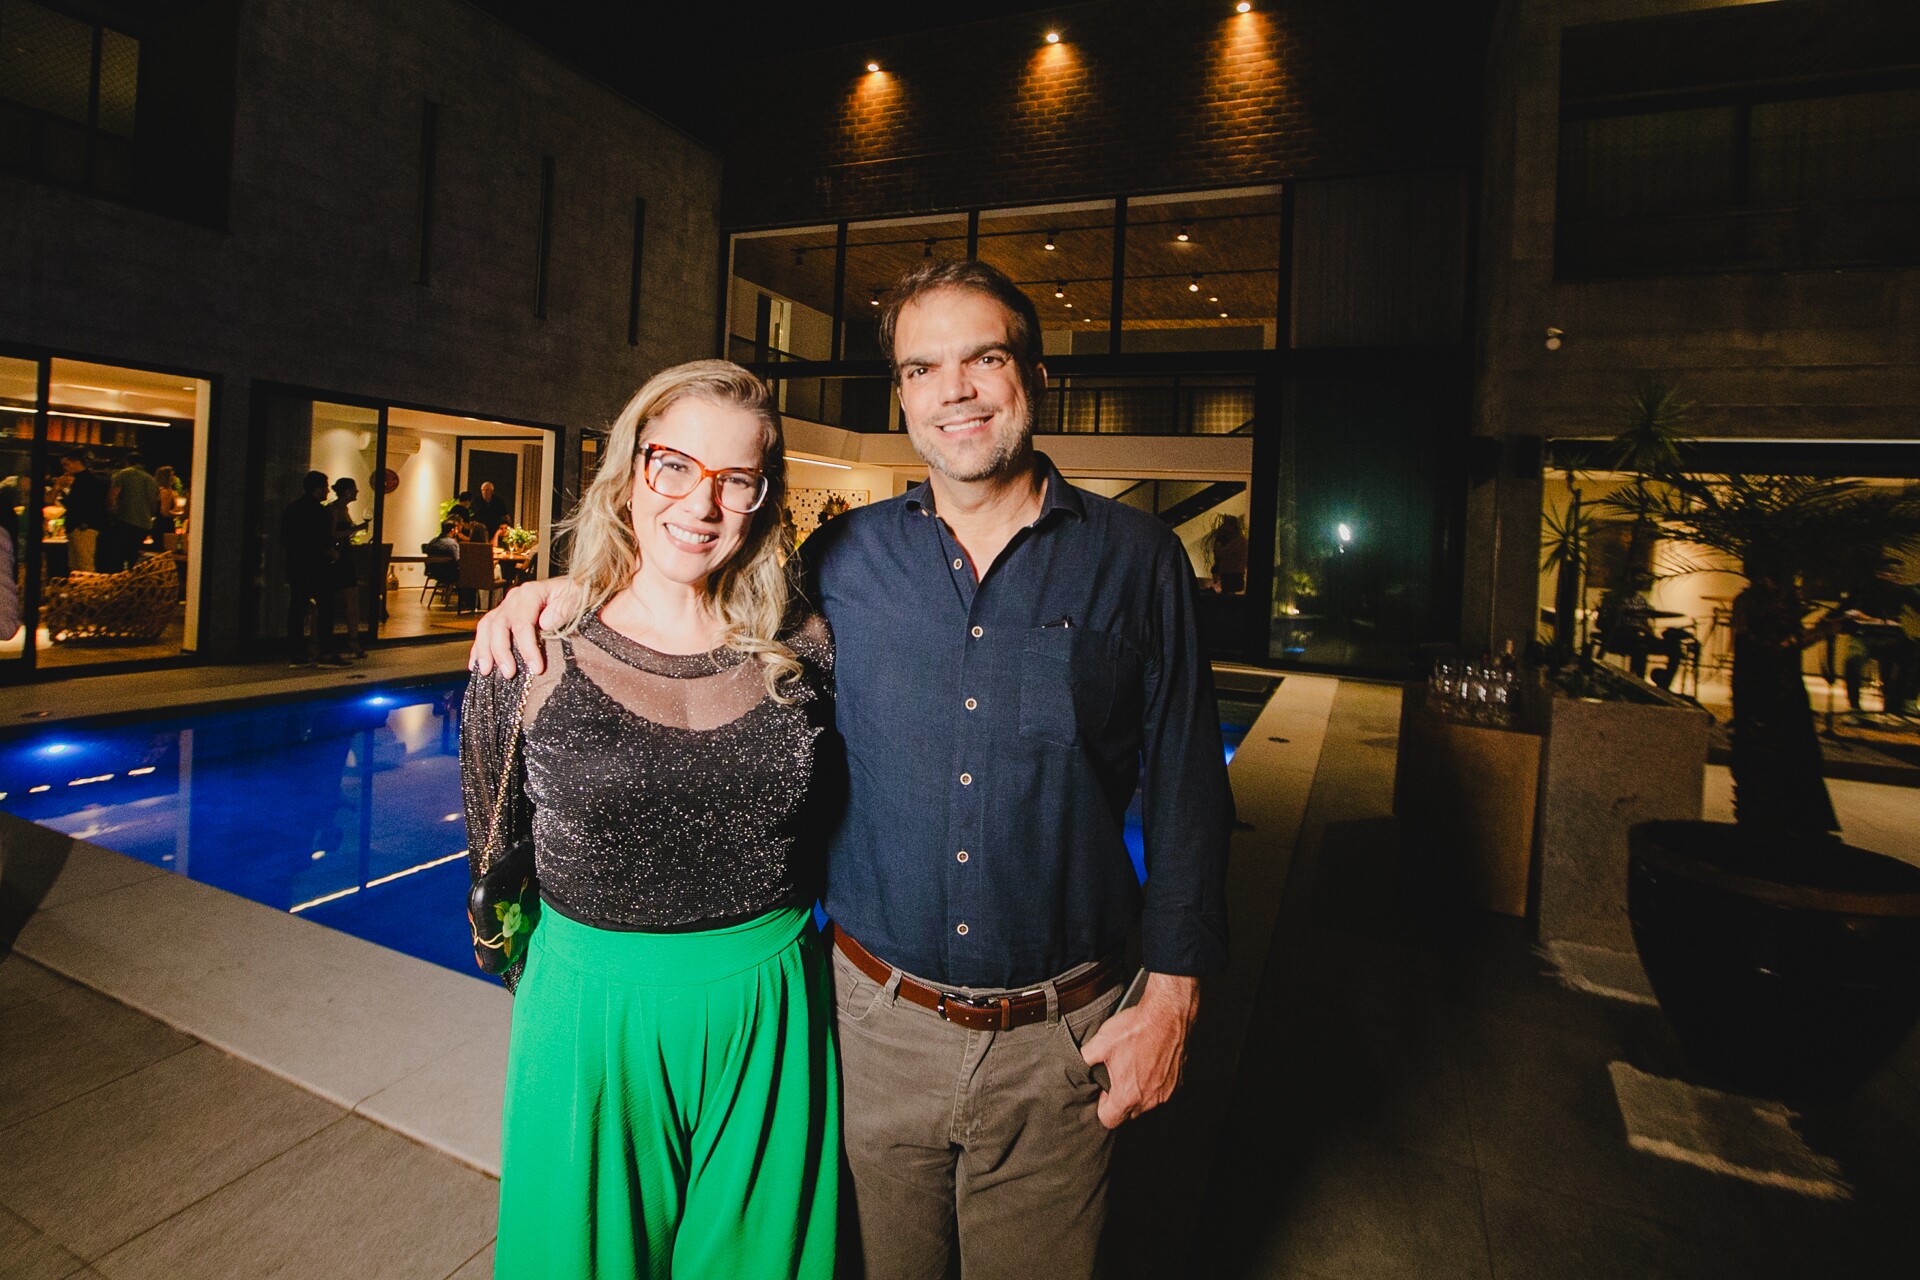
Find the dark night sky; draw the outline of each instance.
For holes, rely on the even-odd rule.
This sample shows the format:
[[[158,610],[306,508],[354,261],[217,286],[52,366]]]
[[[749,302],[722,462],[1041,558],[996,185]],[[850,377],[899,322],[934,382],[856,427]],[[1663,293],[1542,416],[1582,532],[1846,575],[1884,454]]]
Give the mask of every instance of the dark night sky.
[[[718,142],[719,104],[726,87],[750,63],[803,51],[830,49],[872,39],[998,19],[1043,27],[1051,16],[1068,16],[1077,5],[1036,3],[1032,0],[978,0],[963,7],[930,6],[906,0],[774,5],[707,3],[660,4],[637,0],[471,0],[576,66],[704,140]]]

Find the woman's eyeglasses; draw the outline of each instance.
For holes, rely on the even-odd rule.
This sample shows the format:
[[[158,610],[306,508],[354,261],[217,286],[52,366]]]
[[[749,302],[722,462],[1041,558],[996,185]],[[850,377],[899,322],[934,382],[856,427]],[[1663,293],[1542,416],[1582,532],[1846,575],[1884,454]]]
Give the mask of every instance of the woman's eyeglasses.
[[[642,475],[648,487],[662,496],[674,499],[687,497],[705,480],[712,479],[716,499],[722,508],[738,514],[751,514],[761,506],[769,492],[769,481],[762,471],[747,468],[709,469],[688,454],[656,444],[647,444],[642,449]]]

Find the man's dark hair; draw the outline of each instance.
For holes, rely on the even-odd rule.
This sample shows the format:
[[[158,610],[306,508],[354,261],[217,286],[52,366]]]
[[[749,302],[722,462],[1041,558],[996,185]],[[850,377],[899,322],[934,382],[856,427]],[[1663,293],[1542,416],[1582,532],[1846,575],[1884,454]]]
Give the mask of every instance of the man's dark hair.
[[[1040,389],[1036,370],[1043,357],[1039,318],[1031,300],[1010,278],[996,268],[976,260],[927,259],[915,266],[882,298],[878,322],[879,342],[897,384],[899,373],[894,344],[897,321],[902,308],[926,294],[943,288],[978,292],[1001,304],[1009,312],[1008,339],[1030,401],[1035,399]]]
[[[322,472],[314,470],[305,474],[302,484],[303,494],[313,494],[323,492],[328,488],[328,481],[326,475]]]
[[[451,534],[454,530],[456,526],[454,522],[450,520],[446,520],[441,523],[440,530],[440,535],[445,536]]]
[[[91,467],[91,457],[89,452],[85,447],[77,446],[64,451],[63,460],[79,461],[85,467]]]
[[[127,455],[125,459],[124,465],[128,467],[143,467],[145,460],[143,455],[139,450],[134,450]]]

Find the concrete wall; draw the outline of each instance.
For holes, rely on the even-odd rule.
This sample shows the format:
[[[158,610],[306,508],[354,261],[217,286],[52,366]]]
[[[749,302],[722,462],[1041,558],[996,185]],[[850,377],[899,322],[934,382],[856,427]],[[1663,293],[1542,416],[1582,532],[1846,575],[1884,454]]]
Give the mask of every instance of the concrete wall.
[[[206,544],[210,574],[209,652],[230,654],[240,646],[233,594],[259,545],[243,499],[253,471],[248,432],[258,381],[285,382],[339,394],[575,428],[604,424],[645,377],[669,363],[711,354],[716,322],[720,161],[712,151],[558,62],[460,0],[251,0],[240,6],[229,226],[216,231],[0,174],[0,342],[72,352],[132,366],[157,365],[211,374],[218,379]],[[416,284],[422,103],[441,105],[430,283]],[[542,156],[556,159],[546,317],[533,314]],[[634,199],[648,201],[639,345],[628,345],[628,289]]]
[[[1730,6],[1728,0],[1505,0],[1496,18],[1489,69],[1479,268],[1478,386],[1474,432],[1499,438],[1613,435],[1615,407],[1639,376],[1677,385],[1694,407],[1689,428],[1702,437],[1836,440],[1911,439],[1920,423],[1920,270],[1783,271],[1572,282],[1553,279],[1561,31],[1569,26]],[[1495,476],[1485,478],[1470,492],[1462,634],[1468,646],[1532,637],[1542,492],[1539,477],[1524,473],[1527,450],[1508,444]],[[1558,351],[1544,346],[1548,326],[1565,331]]]

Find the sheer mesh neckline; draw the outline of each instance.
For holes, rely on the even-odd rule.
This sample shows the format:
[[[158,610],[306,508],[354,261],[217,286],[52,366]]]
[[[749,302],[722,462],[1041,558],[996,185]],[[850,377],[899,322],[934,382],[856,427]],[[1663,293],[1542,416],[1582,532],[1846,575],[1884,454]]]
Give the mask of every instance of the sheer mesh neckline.
[[[748,655],[724,646],[699,654],[669,654],[656,650],[628,637],[605,624],[596,612],[582,620],[579,630],[581,636],[627,665],[648,673],[673,678],[696,678],[717,675],[738,665]]]

